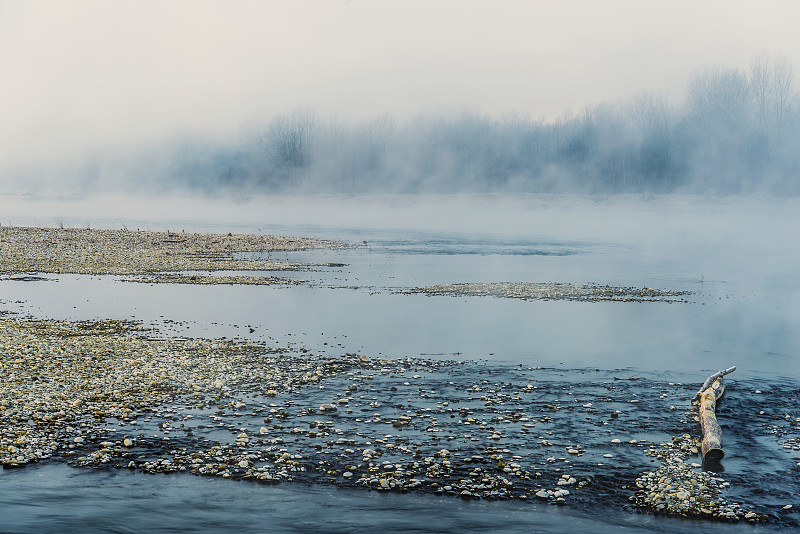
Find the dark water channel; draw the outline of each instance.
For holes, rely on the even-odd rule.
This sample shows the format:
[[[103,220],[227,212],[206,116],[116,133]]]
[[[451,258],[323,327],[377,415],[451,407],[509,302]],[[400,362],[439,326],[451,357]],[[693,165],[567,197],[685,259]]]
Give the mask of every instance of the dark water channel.
[[[358,217],[354,200],[342,201],[346,215],[337,218],[333,200],[316,207],[299,202],[304,218],[285,207],[252,205],[216,218],[185,214],[181,220],[139,221],[154,229],[186,227],[186,231],[256,232],[346,240],[358,246],[347,250],[276,253],[270,258],[322,264],[308,271],[280,273],[306,283],[287,287],[160,285],[132,284],[115,277],[53,276],[38,282],[0,281],[0,308],[40,317],[136,319],[169,335],[243,338],[304,349],[323,357],[355,352],[374,358],[445,360],[456,363],[433,374],[412,371],[381,376],[359,402],[380,420],[424,410],[445,434],[434,440],[424,426],[398,429],[376,422],[372,435],[364,430],[361,410],[335,416],[335,425],[352,448],[374,446],[374,440],[402,435],[433,451],[444,446],[463,456],[485,453],[486,432],[465,439],[464,416],[450,417],[455,407],[469,407],[501,433],[495,445],[554,484],[565,468],[578,479],[591,481],[565,506],[514,500],[468,500],[432,493],[386,493],[309,477],[290,483],[266,485],[181,474],[147,475],[122,469],[77,469],[56,463],[0,472],[0,532],[168,532],[267,531],[288,532],[564,532],[590,528],[596,532],[772,530],[796,525],[800,504],[800,453],[797,449],[800,375],[800,216],[793,205],[686,202],[614,204],[530,203],[490,200],[488,209],[474,205],[375,201],[385,213],[373,206]],[[677,434],[698,432],[688,412],[691,395],[710,372],[737,365],[718,413],[727,450],[723,475],[731,484],[729,498],[758,505],[774,518],[766,525],[739,525],[651,516],[629,506],[626,482],[654,466],[643,450]],[[402,294],[403,290],[432,284],[505,281],[587,283],[692,291],[684,303],[528,301],[482,297],[451,297]],[[194,429],[195,439],[231,442],[241,428],[258,428],[263,414],[197,412],[177,404],[162,415]],[[267,399],[254,394],[241,397],[248,410],[291,401],[286,427],[308,427],[316,418],[297,411],[297,402],[318,406],[346,384],[333,382],[292,399]],[[486,380],[498,387],[508,383],[507,405],[486,408],[467,388]],[[155,441],[164,437],[157,417],[139,421],[138,433]],[[284,447],[308,451],[302,435],[286,433]],[[92,225],[115,227],[115,220],[98,215]],[[579,445],[586,450],[572,459],[564,449]],[[542,449],[542,438],[552,441],[559,454]],[[536,395],[519,394],[528,384],[538,387]],[[620,437],[625,447],[610,443]]]

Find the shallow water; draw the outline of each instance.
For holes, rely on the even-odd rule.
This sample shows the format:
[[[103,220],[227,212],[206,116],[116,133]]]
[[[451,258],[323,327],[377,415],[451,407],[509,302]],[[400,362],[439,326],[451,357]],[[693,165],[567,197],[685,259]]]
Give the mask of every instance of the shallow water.
[[[108,318],[137,319],[173,335],[210,337],[235,336],[304,348],[325,356],[357,351],[375,357],[421,357],[564,369],[563,386],[579,382],[580,369],[598,369],[662,384],[669,381],[700,384],[710,372],[737,364],[719,415],[727,441],[726,475],[743,482],[751,472],[764,481],[749,485],[739,496],[761,491],[764,503],[798,505],[796,452],[782,450],[781,441],[769,432],[770,419],[752,421],[761,398],[753,392],[774,382],[780,386],[783,413],[766,414],[774,419],[800,416],[796,393],[800,374],[800,286],[795,282],[800,271],[800,211],[792,201],[665,199],[653,203],[632,199],[597,202],[591,199],[485,197],[407,198],[260,199],[236,205],[184,201],[163,212],[131,202],[119,205],[114,217],[92,202],[6,202],[3,224],[54,224],[42,219],[58,208],[93,226],[202,231],[255,232],[343,239],[361,245],[351,250],[275,254],[272,258],[343,265],[282,274],[308,283],[287,287],[146,285],[123,282],[118,277],[52,276],[41,282],[0,281],[0,308],[32,315],[65,319]],[[602,532],[637,530],[697,531],[695,521],[655,518],[614,507],[580,506],[557,507],[527,503],[471,502],[431,495],[390,495],[325,486],[286,484],[276,487],[181,476],[146,476],[117,471],[74,470],[58,464],[0,473],[1,510],[3,532],[108,531],[215,531],[224,526],[250,532],[272,526],[281,531],[374,531],[555,532],[587,527]],[[501,281],[591,283],[693,291],[685,303],[648,303],[533,301],[472,297],[438,297],[398,294],[398,290],[441,283]],[[683,428],[679,422],[672,428],[656,429],[652,440]],[[703,523],[702,529],[719,531],[730,526]],[[667,426],[669,415],[654,415],[656,422]],[[123,527],[116,518],[129,517]]]
[[[385,532],[548,533],[584,529],[600,532],[632,532],[651,531],[694,532],[705,523],[691,520],[674,520],[609,511],[601,517],[578,510],[548,506],[537,507],[526,503],[470,501],[429,495],[391,494],[296,484],[267,487],[227,480],[203,479],[182,475],[139,475],[121,471],[78,470],[61,465],[36,466],[0,475],[4,499],[0,506],[3,519],[1,530],[6,533],[109,532],[307,532]]]

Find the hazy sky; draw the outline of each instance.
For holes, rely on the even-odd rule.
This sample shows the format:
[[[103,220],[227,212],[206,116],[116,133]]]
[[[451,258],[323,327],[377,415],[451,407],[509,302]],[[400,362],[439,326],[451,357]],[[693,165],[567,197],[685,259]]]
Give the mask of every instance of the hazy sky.
[[[761,49],[786,55],[795,66],[800,66],[799,1],[687,0],[526,0],[284,0],[280,1],[208,0],[0,0],[0,161],[77,153],[88,146],[102,147],[135,143],[178,131],[234,131],[240,126],[298,106],[313,107],[322,114],[361,118],[387,112],[402,117],[421,111],[456,111],[465,107],[495,114],[513,110],[549,118],[591,103],[627,97],[643,91],[664,92],[679,100],[688,75],[703,64],[725,64],[744,68]]]

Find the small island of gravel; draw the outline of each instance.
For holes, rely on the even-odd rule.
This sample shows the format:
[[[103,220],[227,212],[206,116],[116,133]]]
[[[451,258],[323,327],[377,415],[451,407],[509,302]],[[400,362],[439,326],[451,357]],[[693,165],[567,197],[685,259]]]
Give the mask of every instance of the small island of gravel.
[[[400,293],[419,293],[429,295],[464,296],[490,296],[498,298],[509,298],[525,300],[564,300],[594,302],[600,301],[643,302],[655,301],[668,302],[687,302],[681,297],[692,293],[689,291],[626,287],[590,284],[542,283],[464,283],[439,285],[415,288]]]
[[[253,252],[269,255],[274,252],[324,248],[333,249],[347,248],[347,244],[327,240],[256,235],[188,233],[95,229],[15,227],[1,227],[0,232],[0,273],[10,275],[37,273],[105,275],[141,275],[129,281],[154,283],[233,284],[288,284],[292,281],[276,277],[250,276],[212,276],[175,274],[190,271],[288,271],[307,269],[309,265],[285,261],[253,260],[237,257],[240,253]]]

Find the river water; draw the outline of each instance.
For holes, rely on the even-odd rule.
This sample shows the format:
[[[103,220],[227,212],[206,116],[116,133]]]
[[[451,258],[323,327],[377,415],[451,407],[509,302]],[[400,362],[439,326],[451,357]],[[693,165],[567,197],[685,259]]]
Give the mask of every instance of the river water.
[[[728,382],[729,410],[726,473],[732,477],[764,479],[739,492],[777,510],[786,503],[800,509],[796,482],[778,490],[767,481],[771,473],[786,473],[775,480],[797,480],[800,453],[765,435],[768,421],[752,425],[759,439],[747,436],[751,414],[733,410],[756,410],[772,383],[782,395],[780,416],[800,417],[797,395],[800,373],[800,204],[792,200],[669,197],[649,199],[477,195],[469,196],[262,198],[233,200],[183,199],[30,199],[0,198],[0,223],[9,225],[82,226],[198,232],[243,232],[341,239],[359,246],[347,250],[276,253],[271,258],[325,264],[309,271],[281,273],[306,283],[289,287],[158,285],[130,284],[118,277],[54,276],[43,282],[0,281],[0,308],[40,317],[67,319],[111,318],[134,319],[178,336],[238,337],[309,349],[320,356],[356,352],[374,357],[443,359],[562,371],[564,384],[578,381],[586,369],[657,383],[699,384],[713,371],[737,365]],[[691,531],[728,529],[729,525],[670,519],[599,504],[558,507],[532,503],[471,501],[432,495],[383,493],[301,483],[263,486],[225,480],[76,469],[53,463],[0,473],[0,532],[257,531],[373,532],[377,529],[410,532],[560,532],[588,528],[603,532],[650,530]],[[559,282],[690,290],[685,302],[601,302],[527,301],[486,297],[449,297],[402,293],[412,287],[462,282]],[[663,439],[668,441],[672,428],[662,429]]]

